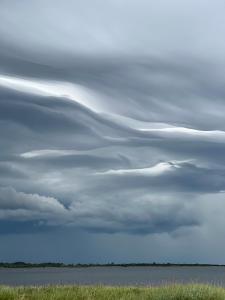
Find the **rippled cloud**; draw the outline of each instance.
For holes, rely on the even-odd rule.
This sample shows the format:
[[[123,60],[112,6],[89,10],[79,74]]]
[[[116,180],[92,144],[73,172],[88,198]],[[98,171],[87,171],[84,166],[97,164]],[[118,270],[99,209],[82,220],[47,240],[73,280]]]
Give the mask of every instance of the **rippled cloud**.
[[[173,1],[101,1],[63,1],[41,0],[37,2],[27,0],[19,4],[15,1],[2,1],[0,5],[1,28],[0,33],[0,239],[9,238],[12,243],[18,240],[17,234],[26,239],[30,235],[55,237],[59,232],[59,239],[69,234],[72,240],[75,233],[85,245],[90,238],[92,247],[96,247],[97,239],[104,248],[113,241],[122,243],[123,239],[134,244],[138,239],[156,249],[152,255],[158,257],[158,249],[169,245],[178,256],[185,240],[197,245],[199,240],[208,245],[211,238],[218,243],[223,226],[225,177],[225,122],[224,118],[225,104],[224,39],[225,25],[223,13],[225,7],[222,1]],[[191,254],[186,253],[184,259],[192,259]]]

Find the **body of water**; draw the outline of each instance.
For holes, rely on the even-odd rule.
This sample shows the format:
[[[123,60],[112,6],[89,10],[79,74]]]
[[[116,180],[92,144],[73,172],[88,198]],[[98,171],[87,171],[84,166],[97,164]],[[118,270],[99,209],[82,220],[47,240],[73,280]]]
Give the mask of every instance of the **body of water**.
[[[0,268],[0,284],[13,285],[38,285],[61,284],[94,285],[98,284],[107,285],[157,285],[173,283],[207,283],[225,286],[225,267],[90,267],[88,268],[41,268],[19,269],[8,269]]]

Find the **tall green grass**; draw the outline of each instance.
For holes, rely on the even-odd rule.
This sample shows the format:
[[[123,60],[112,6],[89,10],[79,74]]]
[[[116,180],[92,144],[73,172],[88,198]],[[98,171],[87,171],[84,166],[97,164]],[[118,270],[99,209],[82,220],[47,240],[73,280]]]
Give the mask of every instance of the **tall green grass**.
[[[76,300],[147,300],[145,299],[154,300],[225,300],[225,289],[207,285],[167,285],[169,286],[157,287],[112,287],[94,286],[90,287],[80,286],[57,286],[35,287],[21,287],[15,288],[4,286],[0,286],[0,299],[3,300]]]

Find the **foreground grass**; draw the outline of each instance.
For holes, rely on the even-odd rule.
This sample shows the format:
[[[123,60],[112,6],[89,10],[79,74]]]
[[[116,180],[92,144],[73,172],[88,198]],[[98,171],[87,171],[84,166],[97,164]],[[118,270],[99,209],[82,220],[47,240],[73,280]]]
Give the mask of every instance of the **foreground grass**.
[[[79,286],[58,286],[36,287],[23,287],[13,288],[5,286],[0,286],[0,300],[73,300],[138,300],[143,300],[147,299],[152,300],[225,300],[225,289],[206,285],[168,285],[170,286],[156,287],[107,287],[95,286],[91,287]]]

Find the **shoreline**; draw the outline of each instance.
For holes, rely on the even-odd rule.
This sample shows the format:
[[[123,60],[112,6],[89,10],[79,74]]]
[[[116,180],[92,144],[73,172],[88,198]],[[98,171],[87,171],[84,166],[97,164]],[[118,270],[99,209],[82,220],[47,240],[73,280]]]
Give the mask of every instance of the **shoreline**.
[[[176,263],[132,263],[118,264],[114,263],[106,264],[75,264],[53,263],[28,263],[22,262],[8,263],[4,262],[0,263],[0,268],[82,268],[103,267],[122,267],[126,268],[135,267],[225,267],[225,265],[221,264],[202,264],[198,263],[194,264]]]

